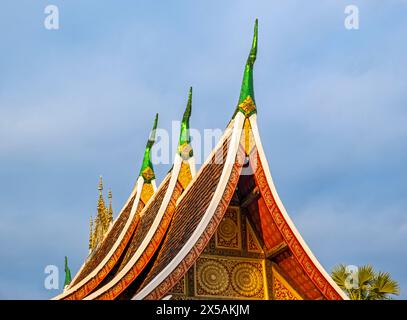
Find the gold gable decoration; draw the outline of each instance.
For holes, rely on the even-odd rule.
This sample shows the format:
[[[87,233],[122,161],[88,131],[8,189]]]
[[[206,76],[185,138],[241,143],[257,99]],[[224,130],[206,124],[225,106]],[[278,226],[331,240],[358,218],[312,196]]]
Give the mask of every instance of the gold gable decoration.
[[[273,285],[272,283],[274,300],[303,300],[303,299],[298,293],[285,279],[277,270],[274,266],[272,270],[273,278]]]
[[[216,234],[215,232],[216,246],[218,248],[231,249],[242,250],[241,231],[240,233],[241,226],[240,215],[239,210],[230,208],[226,211],[225,215],[219,225]]]
[[[263,276],[264,270],[264,263],[262,260],[250,259],[250,260],[238,257],[214,256],[202,255],[197,261],[195,265],[195,296],[203,298],[251,299],[265,299],[267,296],[266,290],[267,286]]]
[[[250,95],[246,97],[244,101],[239,104],[239,108],[243,111],[245,115],[250,115],[256,110],[256,106],[253,100],[250,96]]]
[[[261,253],[263,252],[262,247],[258,240],[256,235],[248,219],[246,217],[246,225],[247,231],[246,229],[247,241],[247,248],[248,252],[257,253]]]
[[[243,145],[245,152],[247,156],[250,155],[250,154],[253,149],[255,145],[254,137],[252,131],[250,123],[251,122],[247,119],[245,119],[243,130],[243,139],[244,145]]]
[[[146,205],[147,203],[153,195],[154,193],[154,189],[151,183],[145,183],[142,188],[142,189],[140,197],[141,201]]]
[[[191,181],[192,179],[192,175],[189,164],[187,162],[183,161],[181,166],[178,178],[178,180],[181,184],[182,188],[185,190]]]
[[[150,181],[155,177],[154,172],[151,167],[149,167],[145,168],[142,172],[142,175],[145,180],[146,181]]]
[[[181,157],[183,160],[187,160],[192,157],[193,153],[193,150],[191,145],[187,142],[184,143],[178,147],[178,152]]]

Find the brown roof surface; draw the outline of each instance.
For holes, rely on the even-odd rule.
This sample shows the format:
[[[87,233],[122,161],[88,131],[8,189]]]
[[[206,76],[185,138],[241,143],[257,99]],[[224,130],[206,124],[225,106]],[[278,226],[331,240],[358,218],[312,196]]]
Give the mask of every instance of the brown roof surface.
[[[190,187],[187,192],[183,197],[177,207],[167,234],[155,262],[150,271],[147,275],[139,290],[146,285],[166,267],[182,248],[195,230],[205,213],[212,199],[217,186],[219,182],[225,161],[223,161],[219,164],[215,163],[214,159],[221,157],[225,160],[228,149],[229,139],[226,139],[223,144],[212,156],[210,162],[203,167]]]
[[[168,187],[170,181],[171,173],[169,173],[157,191],[154,197],[144,212],[131,240],[128,248],[124,258],[119,268],[117,273],[121,271],[134,254],[147,234],[160,208]]]
[[[131,210],[135,197],[135,195],[129,202],[128,204],[121,214],[115,222],[110,230],[100,245],[96,248],[95,248],[90,257],[86,262],[80,273],[70,287],[72,287],[88,276],[103,260],[112,248],[124,227],[129,217]]]

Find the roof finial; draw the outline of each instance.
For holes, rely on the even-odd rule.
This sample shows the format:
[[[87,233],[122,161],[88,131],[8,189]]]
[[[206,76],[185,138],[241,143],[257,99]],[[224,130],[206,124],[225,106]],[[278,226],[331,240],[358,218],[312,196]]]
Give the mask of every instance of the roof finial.
[[[143,177],[145,182],[148,183],[152,181],[155,177],[153,166],[151,160],[151,149],[155,141],[157,124],[158,122],[158,114],[157,112],[155,119],[154,124],[147,143],[145,151],[141,169],[139,175]]]
[[[102,194],[103,186],[103,182],[102,175],[100,175],[99,180],[99,184],[98,188],[100,196]]]
[[[68,259],[66,255],[65,257],[65,277],[64,288],[70,284],[71,282],[71,274],[70,270],[68,266]]]
[[[254,63],[256,59],[257,53],[258,29],[258,19],[255,20],[254,32],[251,50],[246,63],[243,78],[239,100],[237,108],[235,114],[240,110],[247,118],[254,113],[256,113],[256,108],[254,95],[253,80],[253,69]]]
[[[90,227],[89,244],[89,250],[91,251],[93,249],[94,245],[94,234],[93,219],[91,215],[90,217]]]
[[[190,144],[191,141],[190,132],[189,122],[191,114],[192,104],[192,87],[190,87],[188,97],[187,105],[182,119],[181,126],[179,142],[179,153],[184,160],[186,160],[191,157],[192,157],[193,153],[192,148]]]
[[[99,195],[97,207],[97,217],[102,226],[103,234],[108,228],[108,220],[107,211],[104,200],[102,192],[103,190],[103,183],[102,176],[100,176],[98,189],[99,191]],[[99,238],[95,241],[98,242]]]
[[[111,189],[109,189],[108,194],[109,203],[108,216],[108,220],[109,224],[113,222],[113,216],[112,199],[112,193]]]

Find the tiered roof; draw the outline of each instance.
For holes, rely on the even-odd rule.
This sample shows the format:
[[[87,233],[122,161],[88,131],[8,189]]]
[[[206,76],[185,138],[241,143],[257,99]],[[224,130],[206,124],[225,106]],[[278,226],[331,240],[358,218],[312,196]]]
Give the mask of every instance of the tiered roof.
[[[83,299],[95,289],[106,277],[113,269],[126,248],[140,219],[139,213],[146,206],[156,190],[155,177],[153,166],[151,162],[151,148],[155,140],[155,132],[157,127],[158,113],[155,118],[154,124],[147,143],[141,168],[137,181],[127,201],[114,222],[103,235],[98,244],[92,248],[90,254],[70,284],[62,294],[53,299]],[[98,210],[102,205],[99,198]]]
[[[119,232],[107,234],[102,244],[111,247],[126,246],[126,250],[111,250],[111,255],[106,255],[106,250],[97,254],[97,264],[85,265],[62,298],[111,299],[158,299],[169,298],[169,293],[195,264],[214,235],[232,201],[244,209],[251,222],[248,227],[252,246],[271,264],[275,274],[272,282],[276,289],[273,298],[277,299],[278,286],[294,288],[285,295],[293,299],[348,299],[329,276],[314,256],[289,217],[276,191],[262,145],[257,124],[257,109],[254,96],[253,69],[257,54],[258,24],[256,20],[252,45],[245,67],[239,99],[234,114],[218,144],[196,174],[189,132],[189,121],[192,103],[192,89],[190,91],[187,105],[182,122],[178,149],[172,168],[151,199],[137,210],[138,214],[134,219],[134,205],[140,198],[141,189],[133,192],[122,212],[133,212],[125,219],[127,235],[131,229],[131,237],[116,236]],[[143,162],[141,173],[144,183],[148,183],[153,175],[147,174],[152,166],[151,162]],[[138,220],[133,227],[129,228],[130,221]],[[117,259],[111,262],[110,257],[114,254]]]
[[[87,297],[86,299],[113,299],[125,296],[132,291],[137,279],[147,266],[149,262],[159,247],[166,233],[175,210],[177,201],[195,175],[195,161],[194,161],[189,130],[189,120],[191,115],[192,99],[192,87],[189,92],[187,106],[182,120],[178,147],[173,166],[147,207],[140,212],[141,219],[139,224],[135,231],[126,251],[114,276],[103,286]]]
[[[237,190],[239,199],[247,199],[251,197],[251,201],[247,201],[248,213],[256,223],[257,234],[262,236],[266,258],[273,258],[273,264],[286,275],[305,299],[346,299],[345,295],[333,281],[316,259],[302,238],[285,210],[274,186],[262,145],[257,125],[257,110],[254,97],[253,78],[253,68],[257,52],[258,27],[256,19],[252,47],[245,68],[238,105],[230,123],[220,142],[209,159],[203,166],[188,189],[181,197],[175,211],[172,223],[163,244],[148,273],[138,286],[132,299],[163,299],[177,284],[195,263],[213,236],[223,218],[232,198]],[[221,164],[214,164],[212,158],[219,153],[225,161]],[[250,166],[251,173],[242,173],[243,165]],[[248,185],[248,180],[256,186],[243,194]]]

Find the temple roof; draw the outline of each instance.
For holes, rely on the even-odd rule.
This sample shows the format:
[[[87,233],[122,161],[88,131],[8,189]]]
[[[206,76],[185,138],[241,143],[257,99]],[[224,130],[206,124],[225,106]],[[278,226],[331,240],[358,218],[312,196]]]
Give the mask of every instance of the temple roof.
[[[135,282],[137,278],[152,257],[166,233],[168,227],[175,209],[175,203],[192,179],[195,171],[195,165],[192,157],[193,153],[190,145],[189,126],[189,120],[191,115],[192,99],[192,87],[189,92],[187,105],[184,114],[181,125],[178,151],[175,158],[174,165],[161,184],[155,194],[144,209],[140,213],[140,221],[124,254],[114,274],[109,276],[109,280],[100,288],[85,299],[112,299],[124,294],[128,286]]]
[[[223,219],[231,200],[238,202],[245,197],[244,207],[253,224],[253,228],[261,240],[262,252],[282,278],[286,277],[303,299],[348,299],[316,259],[291,220],[282,203],[275,188],[261,141],[257,121],[257,109],[254,98],[253,77],[253,67],[257,55],[258,23],[256,18],[251,49],[245,66],[238,104],[234,114],[219,142],[195,176],[194,158],[190,144],[189,125],[192,102],[192,87],[189,92],[188,100],[181,125],[178,150],[172,168],[153,196],[147,201],[141,201],[145,186],[149,184],[154,176],[144,174],[152,168],[150,150],[155,136],[148,141],[139,180],[143,182],[133,193],[125,208],[131,207],[131,215],[123,223],[127,225],[115,233],[108,233],[101,245],[119,247],[124,249],[98,254],[97,262],[90,266],[86,265],[80,273],[93,274],[83,280],[79,277],[73,281],[78,283],[76,290],[88,280],[86,293],[78,294],[74,298],[99,299],[131,298],[136,299],[162,299],[185,275],[201,255]],[[106,258],[113,255],[117,258],[112,263]],[[126,237],[122,234],[127,230]],[[136,203],[137,215],[134,208]]]
[[[155,140],[155,131],[157,127],[158,113],[155,118],[153,128],[151,132],[147,143],[139,176],[127,201],[120,212],[116,220],[111,224],[98,245],[93,249],[88,257],[65,292],[53,299],[82,299],[96,288],[105,278],[111,271],[118,261],[121,255],[125,250],[140,219],[139,214],[156,191],[154,170],[151,161],[151,149]],[[99,190],[101,192],[102,186],[100,181]],[[98,206],[102,205],[100,198]]]
[[[241,178],[242,167],[244,162],[248,157],[251,170],[250,178],[259,190],[259,198],[255,197],[251,201],[258,206],[248,214],[257,215],[257,228],[264,228],[259,233],[262,237],[268,257],[274,257],[273,261],[283,273],[289,274],[299,291],[303,293],[303,298],[314,299],[346,299],[345,295],[333,281],[313,255],[286,212],[274,186],[261,142],[257,125],[256,106],[254,100],[253,77],[253,67],[257,51],[257,21],[256,19],[252,47],[245,68],[238,107],[232,121],[212,154],[201,168],[195,179],[181,197],[177,205],[171,225],[163,244],[149,272],[136,291],[132,299],[162,299],[181,279],[194,264],[214,234],[223,217]],[[212,158],[219,153],[224,160],[221,164],[213,164]]]

